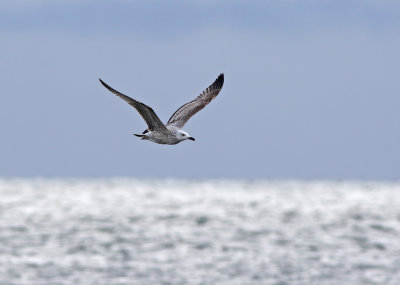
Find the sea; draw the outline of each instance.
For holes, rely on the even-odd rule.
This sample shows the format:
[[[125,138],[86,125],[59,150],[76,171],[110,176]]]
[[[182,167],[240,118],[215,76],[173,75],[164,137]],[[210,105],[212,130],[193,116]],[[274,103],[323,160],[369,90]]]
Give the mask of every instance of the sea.
[[[322,181],[173,180],[143,180],[126,178],[98,179],[14,179],[0,179],[0,285],[32,284],[36,285],[69,284],[99,285],[146,284],[181,285],[220,284],[228,285],[344,284],[359,285],[373,284],[400,285],[400,182]]]

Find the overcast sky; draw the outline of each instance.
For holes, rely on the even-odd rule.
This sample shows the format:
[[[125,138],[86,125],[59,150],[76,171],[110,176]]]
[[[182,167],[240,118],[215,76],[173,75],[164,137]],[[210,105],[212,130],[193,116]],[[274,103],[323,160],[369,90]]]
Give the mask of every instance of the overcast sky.
[[[0,132],[0,177],[96,177],[123,176],[143,178],[155,178],[339,179],[400,180],[400,1],[131,1],[27,1],[0,1]],[[221,72],[225,73],[225,84],[219,96],[183,127],[196,141],[186,141],[174,146],[164,146],[141,140],[131,134],[143,131],[147,127],[139,114],[130,106],[107,91],[98,81],[99,77],[116,89],[153,107],[163,122],[180,106],[196,96],[212,83]]]

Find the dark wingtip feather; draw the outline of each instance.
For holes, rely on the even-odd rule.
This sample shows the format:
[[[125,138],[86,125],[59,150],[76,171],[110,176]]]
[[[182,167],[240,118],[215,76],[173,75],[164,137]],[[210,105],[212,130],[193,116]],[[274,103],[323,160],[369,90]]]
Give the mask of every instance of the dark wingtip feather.
[[[98,78],[101,84],[111,92],[118,96],[122,96],[120,95],[127,96],[114,89],[99,78]]]
[[[221,73],[218,78],[220,82],[221,87],[220,87],[221,89],[224,83],[224,73]]]
[[[214,88],[219,90],[222,89],[224,82],[224,73],[221,73],[212,85],[213,87]]]
[[[108,89],[109,89],[110,85],[109,87],[104,81],[103,82],[101,78],[98,78],[101,84]]]

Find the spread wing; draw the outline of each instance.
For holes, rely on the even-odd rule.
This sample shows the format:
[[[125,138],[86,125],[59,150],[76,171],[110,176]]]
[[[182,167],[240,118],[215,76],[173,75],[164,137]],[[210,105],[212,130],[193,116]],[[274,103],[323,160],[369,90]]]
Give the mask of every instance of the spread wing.
[[[218,77],[213,84],[212,84],[197,97],[193,100],[187,103],[182,106],[173,114],[169,120],[166,125],[172,125],[178,128],[182,128],[187,121],[195,114],[202,109],[214,99],[218,94],[222,88],[224,83],[224,75],[222,72]]]
[[[111,92],[119,97],[125,101],[130,105],[136,109],[143,118],[148,126],[149,130],[153,131],[154,130],[167,130],[165,126],[158,117],[151,107],[150,107],[119,92],[108,85],[99,78],[99,80],[104,87],[105,87]]]

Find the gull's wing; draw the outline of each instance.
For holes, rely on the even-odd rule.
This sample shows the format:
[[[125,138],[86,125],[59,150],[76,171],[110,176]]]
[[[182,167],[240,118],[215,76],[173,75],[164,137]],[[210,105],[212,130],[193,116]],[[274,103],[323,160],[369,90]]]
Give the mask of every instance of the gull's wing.
[[[182,128],[187,121],[195,114],[202,109],[216,97],[222,88],[224,81],[224,75],[222,72],[218,77],[213,84],[212,84],[197,97],[193,100],[187,103],[182,106],[173,114],[169,120],[166,125],[172,125],[178,128]]]
[[[143,118],[148,126],[149,130],[153,131],[154,130],[167,130],[165,126],[161,121],[153,110],[152,108],[121,93],[111,87],[104,82],[99,78],[99,80],[103,86],[107,88],[108,90],[116,95],[125,101],[130,105],[136,109]]]

